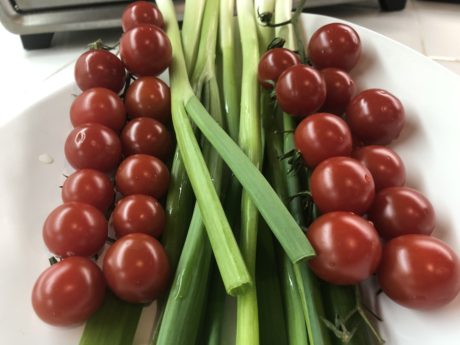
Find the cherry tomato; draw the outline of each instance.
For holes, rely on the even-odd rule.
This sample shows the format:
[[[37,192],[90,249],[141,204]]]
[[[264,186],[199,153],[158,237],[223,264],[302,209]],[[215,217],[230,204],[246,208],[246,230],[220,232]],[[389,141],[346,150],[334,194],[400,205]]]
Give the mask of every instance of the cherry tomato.
[[[300,122],[295,131],[294,137],[296,147],[300,152],[306,164],[310,167],[314,167],[325,159],[336,156],[347,156],[351,154],[352,148],[352,140],[350,131],[346,122],[336,115],[325,113],[318,113],[307,117]]]
[[[120,43],[120,53],[121,59],[128,70],[135,75],[140,76],[156,76],[170,66],[172,59],[172,47],[169,39],[163,31],[156,26],[144,24],[136,27],[124,33],[121,38]]]
[[[135,1],[127,6],[124,11],[121,18],[122,26],[123,31],[125,32],[141,24],[149,24],[164,28],[164,22],[163,17],[156,5],[150,2],[146,1]]]
[[[166,290],[170,281],[170,268],[168,259],[166,253],[160,243],[154,238],[148,235],[141,233],[133,233],[122,237],[115,242],[107,251],[103,261],[103,272],[108,285],[113,292],[121,299],[128,302],[139,303],[148,303],[160,297]]]
[[[368,168],[372,175],[374,180],[376,191],[378,191],[384,188],[396,186],[402,186],[405,184],[406,176],[404,164],[398,154],[390,148],[376,145],[360,147],[352,152],[352,157],[359,161]]]
[[[163,208],[159,202],[153,197],[139,194],[140,195],[132,195],[122,198],[117,204],[112,214],[113,220],[113,224],[117,237],[121,237],[130,233],[145,233],[154,237],[159,238],[163,232],[166,221],[166,216]]]
[[[420,234],[429,235],[433,232],[435,225],[435,212],[429,200],[421,193],[413,189],[406,187],[390,187],[382,190],[376,194],[374,201],[369,211],[368,217],[374,224],[380,234],[383,238],[388,239],[407,234]]]
[[[67,137],[65,144],[65,155],[70,165],[76,169],[81,169],[88,168],[98,170],[104,172],[109,172],[116,168],[121,158],[121,144],[119,139],[115,132],[109,128],[99,124],[93,123],[89,123],[74,128]]]
[[[310,188],[313,200],[319,209],[323,213],[334,211],[350,211],[359,214],[365,213],[371,205],[374,198],[375,192],[374,182],[371,174],[367,168],[354,159],[346,157],[334,157],[326,160],[319,164],[314,170],[310,179]]]
[[[85,91],[75,99],[70,108],[70,117],[72,124],[74,127],[88,123],[98,123],[110,128],[116,132],[120,132],[126,121],[126,113],[124,105],[121,99],[111,90],[104,88],[93,88]]]
[[[171,117],[171,101],[170,88],[161,80],[155,77],[140,77],[129,86],[125,98],[125,104],[128,114],[132,117],[150,117],[164,124],[169,124]]]
[[[75,65],[74,74],[76,82],[79,88],[84,91],[91,88],[98,87],[107,88],[117,93],[123,88],[125,81],[125,69],[122,63],[118,57],[107,50],[101,49],[94,50],[90,50],[82,54],[77,60]]]
[[[287,68],[280,76],[276,85],[275,91],[278,104],[284,112],[288,113],[295,116],[303,116],[316,112],[322,105],[326,97],[326,87],[322,76],[315,70],[305,65],[298,64]]]
[[[109,178],[104,174],[96,170],[90,169],[83,169],[75,172],[66,179],[62,187],[61,193],[62,199],[65,202],[76,201],[92,205],[97,208],[102,212],[105,212],[114,200],[115,194],[113,185]]]
[[[346,115],[347,121],[353,133],[366,144],[377,144],[386,145],[390,143],[399,136],[403,128],[405,120],[405,114],[404,109],[400,101],[393,95],[385,90],[377,89],[369,89],[363,91],[353,98],[346,110]]]
[[[353,28],[345,24],[337,23],[332,23],[323,26],[316,30],[310,39],[308,45],[308,55],[312,63],[316,68],[321,69],[331,67],[338,68],[348,72],[356,65],[361,55],[361,42],[359,36]]]
[[[155,157],[143,154],[136,154],[126,158],[120,165],[116,173],[115,179],[118,190],[124,195],[141,194],[150,195],[158,199],[165,195],[169,185],[169,180],[170,178],[168,169],[162,161]]]
[[[380,241],[377,233],[372,224],[361,217],[349,212],[332,212],[321,216],[314,221],[310,226],[306,234],[317,254],[313,259],[309,261],[309,265],[313,272],[322,279],[331,283],[341,285],[357,284],[367,278],[375,272],[380,261],[382,250]]]
[[[151,155],[159,158],[165,161],[169,156],[172,149],[172,140],[167,128],[159,122],[151,118],[141,117],[130,121],[124,128],[121,135],[121,139],[124,155],[130,155],[138,153]]]
[[[102,304],[105,294],[106,289],[104,278],[102,272],[94,262],[87,258],[74,256],[65,259],[49,267],[40,275],[35,284],[32,291],[32,305],[37,315],[45,322],[54,326],[70,326],[82,323],[88,319],[93,313],[97,311]]]
[[[282,72],[291,66],[301,63],[299,56],[295,53],[288,49],[284,48],[273,48],[264,53],[261,58],[259,62],[258,69],[258,79],[263,88],[268,89],[273,89],[274,85],[277,81]]]
[[[321,109],[324,112],[332,113],[338,115],[342,115],[345,111],[347,106],[350,102],[355,92],[355,83],[347,73],[337,68],[327,68],[320,71],[320,72],[324,79],[326,87],[326,98]]]
[[[103,213],[91,205],[78,202],[68,202],[55,208],[48,216],[45,221],[43,228],[43,238],[46,245],[51,252],[61,257],[74,256],[91,256],[97,253],[104,245],[108,235],[108,225]]]
[[[442,307],[454,299],[460,291],[460,265],[458,256],[447,244],[431,236],[410,234],[398,237],[391,240],[384,246],[381,263],[377,272],[380,285],[383,291],[393,300],[403,306],[415,309],[432,309]]]

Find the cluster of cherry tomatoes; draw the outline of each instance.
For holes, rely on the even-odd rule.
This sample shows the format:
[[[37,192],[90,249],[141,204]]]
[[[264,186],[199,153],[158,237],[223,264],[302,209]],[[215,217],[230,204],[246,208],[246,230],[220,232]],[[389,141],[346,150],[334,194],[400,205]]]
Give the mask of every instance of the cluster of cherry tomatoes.
[[[457,255],[446,243],[430,236],[435,227],[435,213],[429,200],[418,191],[404,186],[406,178],[403,162],[396,152],[386,146],[399,137],[404,125],[405,117],[404,109],[398,98],[383,89],[367,89],[355,95],[355,84],[348,73],[357,63],[362,52],[359,35],[348,25],[333,23],[319,28],[311,37],[308,46],[308,55],[311,65],[302,64],[297,53],[284,48],[275,48],[266,52],[260,60],[258,76],[262,87],[269,89],[274,88],[277,103],[283,111],[301,119],[294,133],[295,144],[304,162],[312,171],[309,181],[311,197],[321,214],[309,227],[307,235],[318,255],[308,263],[319,278],[335,284],[356,284],[376,273],[382,290],[397,303],[410,308],[425,309],[440,307],[451,301],[460,292],[460,264]]]
[[[107,285],[120,299],[135,303],[148,303],[157,298],[166,290],[170,280],[170,269],[166,253],[157,238],[162,234],[167,219],[160,200],[166,195],[170,178],[168,169],[164,162],[171,154],[173,142],[167,127],[170,121],[170,91],[168,86],[156,76],[169,67],[172,57],[171,43],[162,29],[164,25],[161,13],[152,3],[140,1],[127,6],[122,18],[123,34],[120,41],[120,58],[108,50],[97,47],[86,52],[79,57],[75,66],[75,80],[82,92],[71,105],[70,117],[73,128],[65,143],[65,156],[75,172],[67,177],[62,187],[62,204],[50,213],[43,225],[43,239],[50,252],[58,258],[57,262],[43,272],[35,283],[32,294],[32,304],[38,316],[47,323],[54,325],[73,325],[85,321],[102,305]],[[96,255],[102,251],[109,238],[109,228],[113,229],[116,240],[103,255],[102,270],[94,261]],[[123,97],[118,96],[124,88]]]

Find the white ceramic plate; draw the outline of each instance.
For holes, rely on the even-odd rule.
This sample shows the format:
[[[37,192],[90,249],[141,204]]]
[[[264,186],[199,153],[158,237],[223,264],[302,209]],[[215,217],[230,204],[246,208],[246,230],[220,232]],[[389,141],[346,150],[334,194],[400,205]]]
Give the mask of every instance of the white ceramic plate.
[[[78,343],[82,328],[63,329],[47,326],[36,317],[30,304],[30,292],[36,278],[48,265],[48,255],[41,236],[41,226],[48,213],[60,203],[60,185],[67,166],[63,152],[64,141],[71,127],[68,116],[73,92],[77,92],[73,84],[72,69],[67,68],[46,82],[28,102],[12,121],[0,127],[0,339],[2,344],[29,345],[73,345]],[[437,212],[437,228],[434,235],[448,242],[456,251],[460,253],[460,221],[456,217],[456,212],[460,205],[460,186],[456,183],[460,172],[460,161],[457,154],[460,143],[460,78],[440,65],[431,61],[415,51],[369,30],[354,25],[361,37],[363,46],[363,57],[352,73],[359,90],[376,87],[386,89],[399,97],[405,106],[407,117],[407,123],[401,137],[393,146],[402,157],[407,167],[409,186],[419,189],[430,198]],[[458,345],[460,341],[460,297],[443,309],[433,312],[417,312],[400,307],[381,294],[372,304],[385,321],[379,326],[388,345]],[[312,15],[304,15],[306,33],[311,33],[319,26],[337,20],[327,17]],[[42,153],[55,158],[52,164],[44,164],[38,159]],[[148,334],[139,331],[136,344],[147,344]]]

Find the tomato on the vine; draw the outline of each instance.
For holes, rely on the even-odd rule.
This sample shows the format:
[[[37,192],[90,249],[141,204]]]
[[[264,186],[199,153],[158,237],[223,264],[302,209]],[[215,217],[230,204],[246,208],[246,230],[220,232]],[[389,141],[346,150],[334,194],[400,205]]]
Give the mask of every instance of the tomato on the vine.
[[[157,26],[163,29],[164,27],[164,22],[163,17],[156,5],[150,2],[146,1],[135,1],[127,6],[124,11],[121,18],[122,28],[124,32],[125,32],[139,25],[144,24],[149,24]]]
[[[346,118],[353,134],[355,135],[366,144],[375,144],[386,145],[398,138],[404,126],[405,118],[404,108],[399,99],[387,91],[379,89],[370,89],[363,91],[353,98],[346,110]]]
[[[326,87],[326,98],[322,107],[321,106],[321,111],[331,113],[338,115],[342,115],[345,111],[347,106],[350,102],[355,92],[355,83],[347,73],[337,68],[327,68],[320,71],[320,72],[324,79]]]
[[[119,96],[109,89],[97,87],[86,90],[73,101],[70,110],[70,117],[72,124],[74,127],[88,123],[98,123],[110,128],[116,132],[120,132],[126,121],[126,111],[123,103]]]
[[[150,117],[164,124],[169,124],[171,117],[171,98],[169,86],[160,79],[155,77],[141,77],[136,80],[128,87],[125,99],[125,104],[127,112],[132,118],[141,117]]]
[[[375,272],[380,261],[382,249],[378,235],[375,229],[370,222],[350,212],[330,212],[319,217],[310,225],[306,233],[308,238],[316,252],[316,256],[308,262],[310,267],[316,275],[322,279],[334,284],[345,285],[356,284],[367,278]]]
[[[430,235],[433,231],[435,227],[435,213],[433,207],[428,199],[421,193],[411,188],[405,187],[390,187],[383,189],[377,193],[368,214],[369,219],[374,223],[378,231],[383,238],[388,239],[407,234],[419,234]]]
[[[116,168],[121,158],[121,143],[116,133],[108,127],[95,123],[89,123],[74,128],[67,137],[65,144],[65,155],[70,165],[76,169],[81,169],[88,168],[98,170],[104,172],[109,172]]]
[[[312,63],[316,68],[321,69],[331,67],[338,68],[348,72],[356,65],[361,55],[361,42],[359,36],[355,30],[348,25],[340,23],[332,23],[323,26],[316,30],[311,37],[308,44],[308,55]]]
[[[161,29],[155,26],[143,24],[132,29],[124,33],[120,40],[120,57],[126,68],[133,74],[139,76],[156,76],[168,68],[172,60],[172,47],[168,37]]]
[[[169,156],[173,146],[172,139],[169,132],[163,124],[151,118],[143,117],[132,119],[124,128],[120,136],[124,154],[127,155],[138,154],[138,153],[151,155],[159,158],[165,161]]]
[[[116,93],[120,92],[124,85],[126,72],[122,63],[118,57],[109,51],[102,49],[92,49],[82,54],[76,61],[74,72],[75,80],[79,88],[84,91],[91,88],[98,87],[108,88]]]
[[[104,245],[108,235],[108,224],[103,214],[93,206],[79,202],[69,202],[61,205],[56,208],[48,215],[43,226],[43,238],[46,245],[51,252],[61,257],[74,256],[91,256],[97,253]]]
[[[130,195],[123,198],[117,203],[112,215],[114,229],[118,238],[131,233],[145,233],[154,237],[159,238],[163,232],[166,222],[166,216],[163,208],[159,202],[153,197],[146,195],[136,194],[138,195]]]
[[[325,113],[319,113],[308,116],[299,123],[295,130],[294,137],[296,147],[300,152],[306,164],[310,167],[314,167],[324,160],[331,157],[338,156],[349,156],[352,150],[352,140],[350,131],[346,122],[336,115]]]
[[[133,233],[122,237],[115,242],[107,251],[103,261],[103,272],[109,287],[119,298],[125,301],[135,303],[148,303],[158,298],[164,293],[170,282],[170,265],[165,251],[159,242],[154,238],[148,235],[141,233]]]
[[[410,234],[398,237],[393,239],[386,244],[383,249],[382,259],[377,273],[379,282],[382,289],[392,300],[405,307],[416,309],[432,309],[442,307],[454,299],[460,291],[460,263],[457,254],[445,243],[431,236]]]
[[[282,72],[291,66],[301,63],[299,56],[291,50],[284,48],[273,48],[264,53],[260,59],[258,66],[258,80],[262,87],[266,89],[273,89],[273,88]]]
[[[158,199],[165,195],[169,185],[169,180],[170,178],[168,169],[162,161],[155,157],[143,154],[136,154],[126,158],[120,165],[117,170],[115,178],[117,189],[124,195],[141,194],[150,195]]]
[[[114,200],[115,194],[113,185],[108,176],[99,171],[91,169],[81,169],[68,176],[63,184],[61,192],[62,200],[65,202],[76,201],[92,205],[100,210],[101,212],[105,212]]]
[[[389,187],[403,186],[405,184],[406,176],[404,164],[398,154],[393,150],[384,146],[372,145],[355,149],[352,153],[352,157],[359,161],[369,169],[374,179],[376,191]]]
[[[367,168],[354,159],[346,157],[333,157],[322,162],[314,169],[310,179],[310,188],[313,200],[321,212],[342,211],[350,211],[359,214],[365,213],[371,205],[374,198],[375,192],[374,182],[371,174]]]
[[[326,87],[323,79],[319,72],[310,67],[301,64],[297,64],[286,69],[279,77],[275,89],[276,97],[278,104],[283,111],[294,116],[304,116],[316,112],[322,105],[326,97]]]
[[[104,299],[106,288],[104,277],[100,269],[94,262],[87,258],[74,256],[65,259],[55,264],[48,268],[40,275],[35,284],[32,291],[32,305],[37,315],[46,323],[56,326],[70,326],[82,323],[88,319],[95,312],[99,309]]]

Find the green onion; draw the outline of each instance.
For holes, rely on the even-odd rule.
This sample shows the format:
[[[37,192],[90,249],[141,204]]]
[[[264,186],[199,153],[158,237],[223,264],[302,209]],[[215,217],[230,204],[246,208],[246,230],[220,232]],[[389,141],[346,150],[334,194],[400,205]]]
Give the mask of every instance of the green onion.
[[[193,69],[198,51],[200,32],[202,19],[204,12],[205,4],[206,0],[187,0],[185,4],[183,21],[181,34],[184,51],[184,57],[187,70],[190,74]]]

